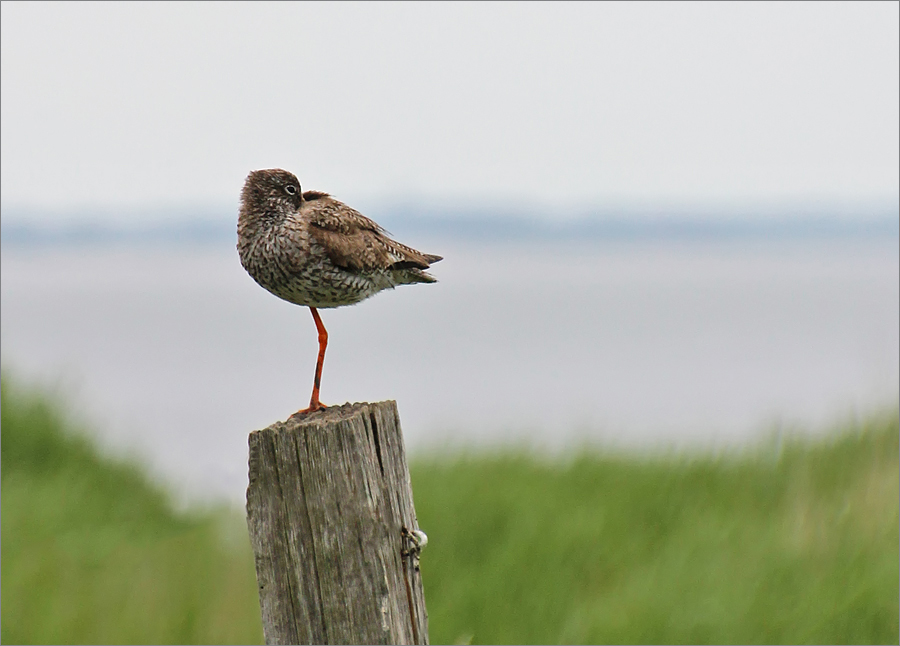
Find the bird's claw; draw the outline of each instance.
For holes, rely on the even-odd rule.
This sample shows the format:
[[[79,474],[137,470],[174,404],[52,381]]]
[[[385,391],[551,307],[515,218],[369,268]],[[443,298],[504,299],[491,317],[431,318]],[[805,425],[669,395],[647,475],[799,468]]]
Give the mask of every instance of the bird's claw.
[[[291,415],[289,418],[290,419],[304,416],[310,413],[329,408],[329,407],[318,402],[315,406],[311,405],[304,409],[299,410]]]

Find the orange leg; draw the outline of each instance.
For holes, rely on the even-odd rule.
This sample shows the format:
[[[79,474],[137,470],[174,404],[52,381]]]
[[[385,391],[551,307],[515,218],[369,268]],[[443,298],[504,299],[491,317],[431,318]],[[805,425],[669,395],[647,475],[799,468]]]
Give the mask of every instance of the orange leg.
[[[309,307],[317,328],[319,347],[313,389],[309,407],[294,414],[303,414],[315,411],[327,407],[319,402],[319,395],[322,371],[326,347],[327,348],[328,334],[315,307]]]

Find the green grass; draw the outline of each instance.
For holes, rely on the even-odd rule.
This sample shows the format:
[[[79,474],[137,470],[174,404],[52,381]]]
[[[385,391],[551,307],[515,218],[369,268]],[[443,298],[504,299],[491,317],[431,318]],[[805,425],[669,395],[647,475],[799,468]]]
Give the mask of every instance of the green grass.
[[[432,537],[422,563],[434,643],[469,641],[484,643],[898,643],[898,417],[892,414],[818,444],[792,444],[776,456],[772,451],[726,457],[619,458],[585,455],[565,466],[544,464],[526,456],[473,457],[455,462],[416,463],[412,474],[420,526]]]
[[[2,611],[0,641],[9,643],[260,643],[262,636],[253,565],[245,530],[236,531],[234,514],[208,512],[190,516],[173,513],[165,495],[149,483],[136,467],[102,459],[85,439],[71,432],[55,407],[42,397],[10,390],[4,374],[0,399],[2,467]]]
[[[551,462],[515,452],[415,460],[411,471],[419,521],[431,540],[422,560],[432,643],[555,643],[559,642],[622,643],[898,643],[899,519],[898,417],[896,412],[845,428],[827,439],[732,455],[647,457],[586,453],[573,460]],[[258,642],[262,639],[252,560],[242,522],[233,512],[173,512],[167,498],[135,468],[99,457],[90,444],[72,431],[48,398],[10,389],[4,375],[2,391],[2,642]]]

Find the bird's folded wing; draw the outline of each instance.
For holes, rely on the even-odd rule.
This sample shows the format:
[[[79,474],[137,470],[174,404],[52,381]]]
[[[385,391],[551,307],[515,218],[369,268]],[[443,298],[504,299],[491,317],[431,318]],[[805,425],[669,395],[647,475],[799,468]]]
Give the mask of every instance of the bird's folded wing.
[[[335,265],[352,272],[381,271],[412,268],[427,269],[432,258],[387,237],[382,227],[353,209],[331,198],[314,200],[309,206],[310,235],[324,250],[329,259]]]

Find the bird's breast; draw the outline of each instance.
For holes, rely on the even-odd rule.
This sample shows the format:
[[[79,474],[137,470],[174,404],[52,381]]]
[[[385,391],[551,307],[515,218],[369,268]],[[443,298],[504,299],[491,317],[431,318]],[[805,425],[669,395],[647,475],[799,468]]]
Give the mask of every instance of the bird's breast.
[[[365,299],[390,285],[381,285],[377,278],[348,271],[333,264],[323,248],[312,239],[304,226],[273,228],[253,236],[239,237],[238,250],[243,267],[258,284],[279,298],[298,305],[327,308],[353,304]]]

